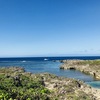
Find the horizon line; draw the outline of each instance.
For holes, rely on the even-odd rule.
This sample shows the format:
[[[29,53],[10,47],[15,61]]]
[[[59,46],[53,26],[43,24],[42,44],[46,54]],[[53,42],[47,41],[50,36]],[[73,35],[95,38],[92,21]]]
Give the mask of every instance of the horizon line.
[[[100,55],[69,55],[71,56],[67,55],[63,56],[64,55],[60,56],[61,55],[57,56],[14,56],[4,57],[0,57],[1,58],[33,58],[37,57],[35,58],[42,57],[100,57]]]

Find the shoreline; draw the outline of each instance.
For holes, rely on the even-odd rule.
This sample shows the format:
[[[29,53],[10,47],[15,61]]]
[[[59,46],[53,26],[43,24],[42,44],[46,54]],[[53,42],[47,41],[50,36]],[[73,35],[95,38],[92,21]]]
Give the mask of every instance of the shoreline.
[[[25,72],[24,68],[19,67],[15,67],[3,68],[4,67],[0,68],[0,78],[2,83],[0,83],[0,87],[2,87],[2,93],[3,91],[7,92],[7,94],[5,93],[7,95],[8,99],[10,98],[14,99],[22,97],[22,98],[26,98],[28,100],[27,98],[32,98],[30,100],[33,98],[43,98],[40,100],[47,100],[48,97],[48,100],[76,100],[74,99],[83,100],[100,100],[100,89],[96,89],[91,87],[83,82],[78,80],[69,78],[59,77],[55,75],[47,73],[33,74],[29,72]],[[13,93],[17,95],[12,96],[9,94],[13,94]],[[1,95],[3,99],[4,98],[1,93],[0,91],[0,97]],[[29,93],[26,91],[30,91]],[[31,92],[31,91],[35,91],[35,92]],[[7,89],[7,91],[4,90]],[[22,90],[25,89],[27,90]],[[35,93],[34,95],[32,94]],[[7,83],[8,81],[8,85]],[[3,88],[2,86],[3,84]],[[40,88],[41,87],[43,88]],[[36,88],[36,91],[35,90]],[[25,94],[22,94],[23,93]]]
[[[83,73],[88,74],[94,77],[94,79],[99,80],[100,80],[100,60],[61,60],[60,62],[64,63],[60,66],[60,69],[68,70],[66,69],[73,70],[77,70]]]

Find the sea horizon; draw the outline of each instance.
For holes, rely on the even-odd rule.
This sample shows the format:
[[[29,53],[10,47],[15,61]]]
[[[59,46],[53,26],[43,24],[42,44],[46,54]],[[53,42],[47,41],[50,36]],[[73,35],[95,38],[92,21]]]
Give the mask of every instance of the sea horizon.
[[[45,57],[100,57],[100,55],[67,55],[69,56],[64,55],[60,56],[62,55],[56,55],[54,56],[8,56],[0,57],[1,58],[37,58],[42,57],[40,58]]]

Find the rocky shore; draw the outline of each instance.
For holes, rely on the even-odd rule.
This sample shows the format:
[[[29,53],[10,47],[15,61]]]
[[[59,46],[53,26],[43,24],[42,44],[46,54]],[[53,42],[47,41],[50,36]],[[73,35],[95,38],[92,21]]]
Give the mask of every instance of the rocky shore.
[[[33,74],[29,72],[24,72],[26,71],[22,68],[18,67],[10,67],[8,68],[0,68],[0,100],[100,100],[100,91],[99,89],[95,89],[85,84],[84,82],[73,79],[60,77],[56,76],[52,74],[46,73],[37,74]]]
[[[64,63],[60,66],[60,69],[67,69],[74,70],[78,70],[86,74],[89,74],[93,76],[96,80],[100,80],[100,60],[63,60],[60,62]]]

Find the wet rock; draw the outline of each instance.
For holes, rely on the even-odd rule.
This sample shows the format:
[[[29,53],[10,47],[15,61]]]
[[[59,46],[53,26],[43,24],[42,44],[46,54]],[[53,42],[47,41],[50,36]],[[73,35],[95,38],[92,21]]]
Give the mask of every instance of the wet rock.
[[[62,66],[60,66],[60,69],[64,69],[64,67]]]

